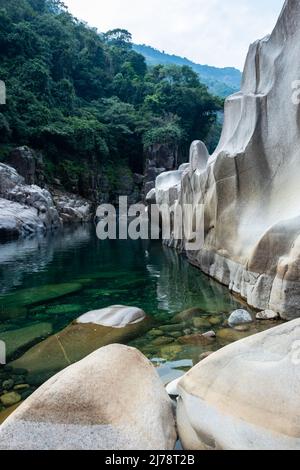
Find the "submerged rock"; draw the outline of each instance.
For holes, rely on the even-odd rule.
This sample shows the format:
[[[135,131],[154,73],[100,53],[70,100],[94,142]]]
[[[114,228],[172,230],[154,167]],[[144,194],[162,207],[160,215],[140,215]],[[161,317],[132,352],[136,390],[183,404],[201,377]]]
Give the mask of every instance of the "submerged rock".
[[[29,371],[30,377],[37,377],[41,383],[57,372],[71,364],[80,360],[92,352],[101,347],[114,343],[123,342],[128,341],[144,333],[151,328],[151,321],[142,310],[132,307],[114,306],[109,308],[87,313],[60,332],[48,338],[30,349],[21,357],[11,364],[14,368],[23,368]]]
[[[21,401],[22,398],[21,395],[14,391],[7,393],[0,396],[0,401],[5,407],[9,407],[14,405]]]
[[[174,320],[176,322],[183,321],[187,321],[192,319],[195,317],[202,315],[205,313],[202,308],[197,307],[193,307],[186,310],[175,315]],[[206,321],[207,319],[208,318],[203,318],[203,321]]]
[[[214,341],[216,336],[214,332],[212,331],[202,334],[197,333],[190,335],[183,336],[178,339],[178,342],[181,344],[202,345],[210,344],[210,343]]]
[[[235,329],[229,328],[223,328],[219,330],[218,330],[216,335],[218,339],[222,342],[229,343],[237,341],[253,334],[250,330],[244,331],[239,331]]]
[[[299,427],[300,413],[299,402],[300,388],[299,355],[300,320],[295,320],[225,347],[213,354],[189,371],[179,382],[178,387],[180,394],[177,412],[178,431],[184,448],[190,450],[216,449],[233,450],[257,450],[300,449],[300,434]]]
[[[8,308],[16,307],[18,306],[23,307],[32,305],[48,301],[65,296],[78,291],[82,289],[82,285],[76,282],[71,283],[65,283],[59,284],[47,285],[25,289],[18,290],[14,293],[3,296],[0,296],[0,301]]]
[[[135,349],[119,345],[111,345],[95,352],[83,360],[59,373],[42,386],[11,415],[0,428],[0,449],[29,449],[136,450],[173,450],[176,440],[175,424],[172,411],[172,404],[153,366],[142,354]]]
[[[11,330],[6,332],[0,333],[0,340],[4,341],[6,345],[6,353],[7,359],[11,359],[14,354],[19,350],[21,350],[26,347],[31,346],[35,342],[48,336],[52,333],[52,325],[49,323],[38,323],[26,327],[15,330]]]

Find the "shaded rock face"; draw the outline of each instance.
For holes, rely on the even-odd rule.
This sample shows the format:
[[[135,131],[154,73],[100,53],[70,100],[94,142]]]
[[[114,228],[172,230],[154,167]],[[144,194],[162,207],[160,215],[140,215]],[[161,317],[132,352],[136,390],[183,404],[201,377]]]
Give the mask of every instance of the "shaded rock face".
[[[158,176],[164,172],[173,170],[177,167],[178,155],[178,150],[175,146],[164,144],[156,144],[147,149],[145,157],[146,157],[146,161],[144,177],[144,196],[146,196],[151,190],[155,188],[155,181]]]
[[[135,349],[119,345],[111,345],[97,351],[78,363],[69,367],[55,376],[42,386],[11,415],[0,428],[0,449],[28,449],[143,450],[171,450],[175,447],[176,434],[171,402],[153,366],[142,354]]]
[[[204,212],[204,245],[201,250],[187,252],[190,261],[246,299],[248,303],[260,310],[271,309],[287,320],[300,316],[300,215],[299,208],[300,186],[300,160],[299,156],[300,134],[299,105],[293,99],[293,81],[300,77],[300,2],[293,0],[287,0],[272,35],[251,45],[246,61],[241,92],[227,98],[225,106],[225,121],[220,142],[215,152],[204,166],[205,148],[197,149],[197,144],[192,145],[190,166],[183,173],[180,184],[160,188],[159,204],[175,198],[182,204],[192,204],[195,210],[200,203]],[[183,249],[183,245],[172,237],[169,243]]]
[[[212,354],[192,369],[177,383],[174,391],[180,395],[178,402],[177,415],[178,432],[184,448],[190,450],[293,450],[300,449],[300,437],[299,422],[300,418],[299,397],[300,392],[299,351],[300,319],[288,323],[234,343]]]
[[[42,159],[39,155],[27,146],[24,146],[13,149],[6,161],[6,163],[14,168],[24,179],[26,184],[31,185],[36,184],[42,186],[44,181],[44,177],[42,168],[43,164]]]
[[[77,223],[83,223],[91,221],[94,214],[93,208],[93,204],[89,201],[77,195],[56,190],[52,190],[53,199],[58,213],[64,224]]]
[[[61,223],[58,213],[54,205],[53,199],[48,191],[35,185],[26,185],[24,179],[12,167],[0,163],[0,240],[4,241],[17,238],[35,233],[42,233],[50,229],[59,227]]]

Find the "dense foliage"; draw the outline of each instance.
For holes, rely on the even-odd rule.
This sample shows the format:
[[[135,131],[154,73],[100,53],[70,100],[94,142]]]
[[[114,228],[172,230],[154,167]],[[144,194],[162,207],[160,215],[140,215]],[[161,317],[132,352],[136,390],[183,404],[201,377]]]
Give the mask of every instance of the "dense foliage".
[[[222,106],[220,100],[210,95],[206,87],[199,82],[198,75],[188,67],[164,66],[147,67],[144,57],[132,49],[131,36],[126,30],[116,30],[101,34],[74,18],[58,0],[0,0],[0,79],[5,81],[7,90],[7,105],[0,108],[0,154],[2,158],[11,146],[27,144],[44,152],[48,163],[49,171],[53,175],[59,171],[79,171],[90,162],[102,165],[124,162],[134,171],[143,171],[143,145],[168,142],[177,144],[185,150],[192,139],[199,138],[205,140],[208,135],[213,140],[216,112]]]
[[[144,45],[138,45],[134,44],[133,49],[144,56],[148,65],[153,66],[160,64],[167,65],[190,66],[198,75],[201,82],[208,86],[209,91],[213,94],[224,98],[240,90],[242,75],[238,69],[231,67],[219,68],[211,66],[198,64],[193,62],[189,59],[174,55],[167,54],[166,52],[158,50],[150,46]]]

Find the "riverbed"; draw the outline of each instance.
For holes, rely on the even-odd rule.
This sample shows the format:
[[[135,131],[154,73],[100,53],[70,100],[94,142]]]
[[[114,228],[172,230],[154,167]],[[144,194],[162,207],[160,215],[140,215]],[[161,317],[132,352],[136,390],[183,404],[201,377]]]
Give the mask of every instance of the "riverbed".
[[[183,256],[157,242],[133,241],[101,241],[97,239],[94,225],[87,225],[63,230],[49,235],[0,245],[0,339],[5,340],[9,361],[19,358],[31,347],[61,330],[83,313],[112,305],[136,306],[143,309],[153,321],[150,329],[129,343],[142,351],[158,369],[164,383],[179,376],[198,362],[206,354],[228,344],[233,341],[273,326],[273,322],[256,322],[242,331],[231,330],[227,325],[227,318],[232,311],[245,306],[223,286],[203,274],[196,268],[190,265]],[[27,383],[26,371],[13,371],[8,364],[5,370],[0,368],[0,381],[14,380],[10,385],[24,400],[40,383]],[[212,329],[218,336],[199,342],[187,339],[197,333],[204,333]],[[182,317],[177,315],[192,308],[197,310]],[[0,395],[4,390],[0,383]]]

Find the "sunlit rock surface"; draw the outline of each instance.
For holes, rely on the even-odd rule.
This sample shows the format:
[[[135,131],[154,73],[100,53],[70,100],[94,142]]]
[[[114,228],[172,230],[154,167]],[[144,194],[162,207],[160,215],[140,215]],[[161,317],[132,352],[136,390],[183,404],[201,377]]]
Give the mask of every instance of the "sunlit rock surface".
[[[234,343],[210,355],[187,373],[178,383],[171,384],[169,388],[173,393],[178,393],[177,422],[179,435],[184,449],[193,450],[300,450],[300,410],[299,406],[300,384],[299,366],[300,362],[300,320],[298,319]]]
[[[43,385],[10,416],[0,428],[0,449],[33,449],[134,450],[171,450],[175,447],[176,435],[172,404],[153,366],[138,350],[120,345],[112,345],[98,350],[86,358],[62,371]]]
[[[177,201],[183,204],[192,204],[195,217],[197,205],[203,205],[205,240],[203,249],[187,252],[190,261],[246,299],[248,303],[260,310],[271,309],[280,314],[283,319],[292,319],[300,315],[300,184],[300,108],[296,101],[300,94],[292,89],[295,80],[300,79],[300,2],[293,0],[287,0],[277,24],[271,35],[251,45],[246,61],[241,92],[227,98],[225,106],[225,121],[220,142],[215,152],[204,166],[206,151],[198,141],[192,145],[190,167],[183,172],[180,182],[178,173],[160,175],[156,183],[158,204]],[[169,243],[182,249],[184,244],[177,241],[173,233]],[[192,227],[194,217],[189,220]]]

